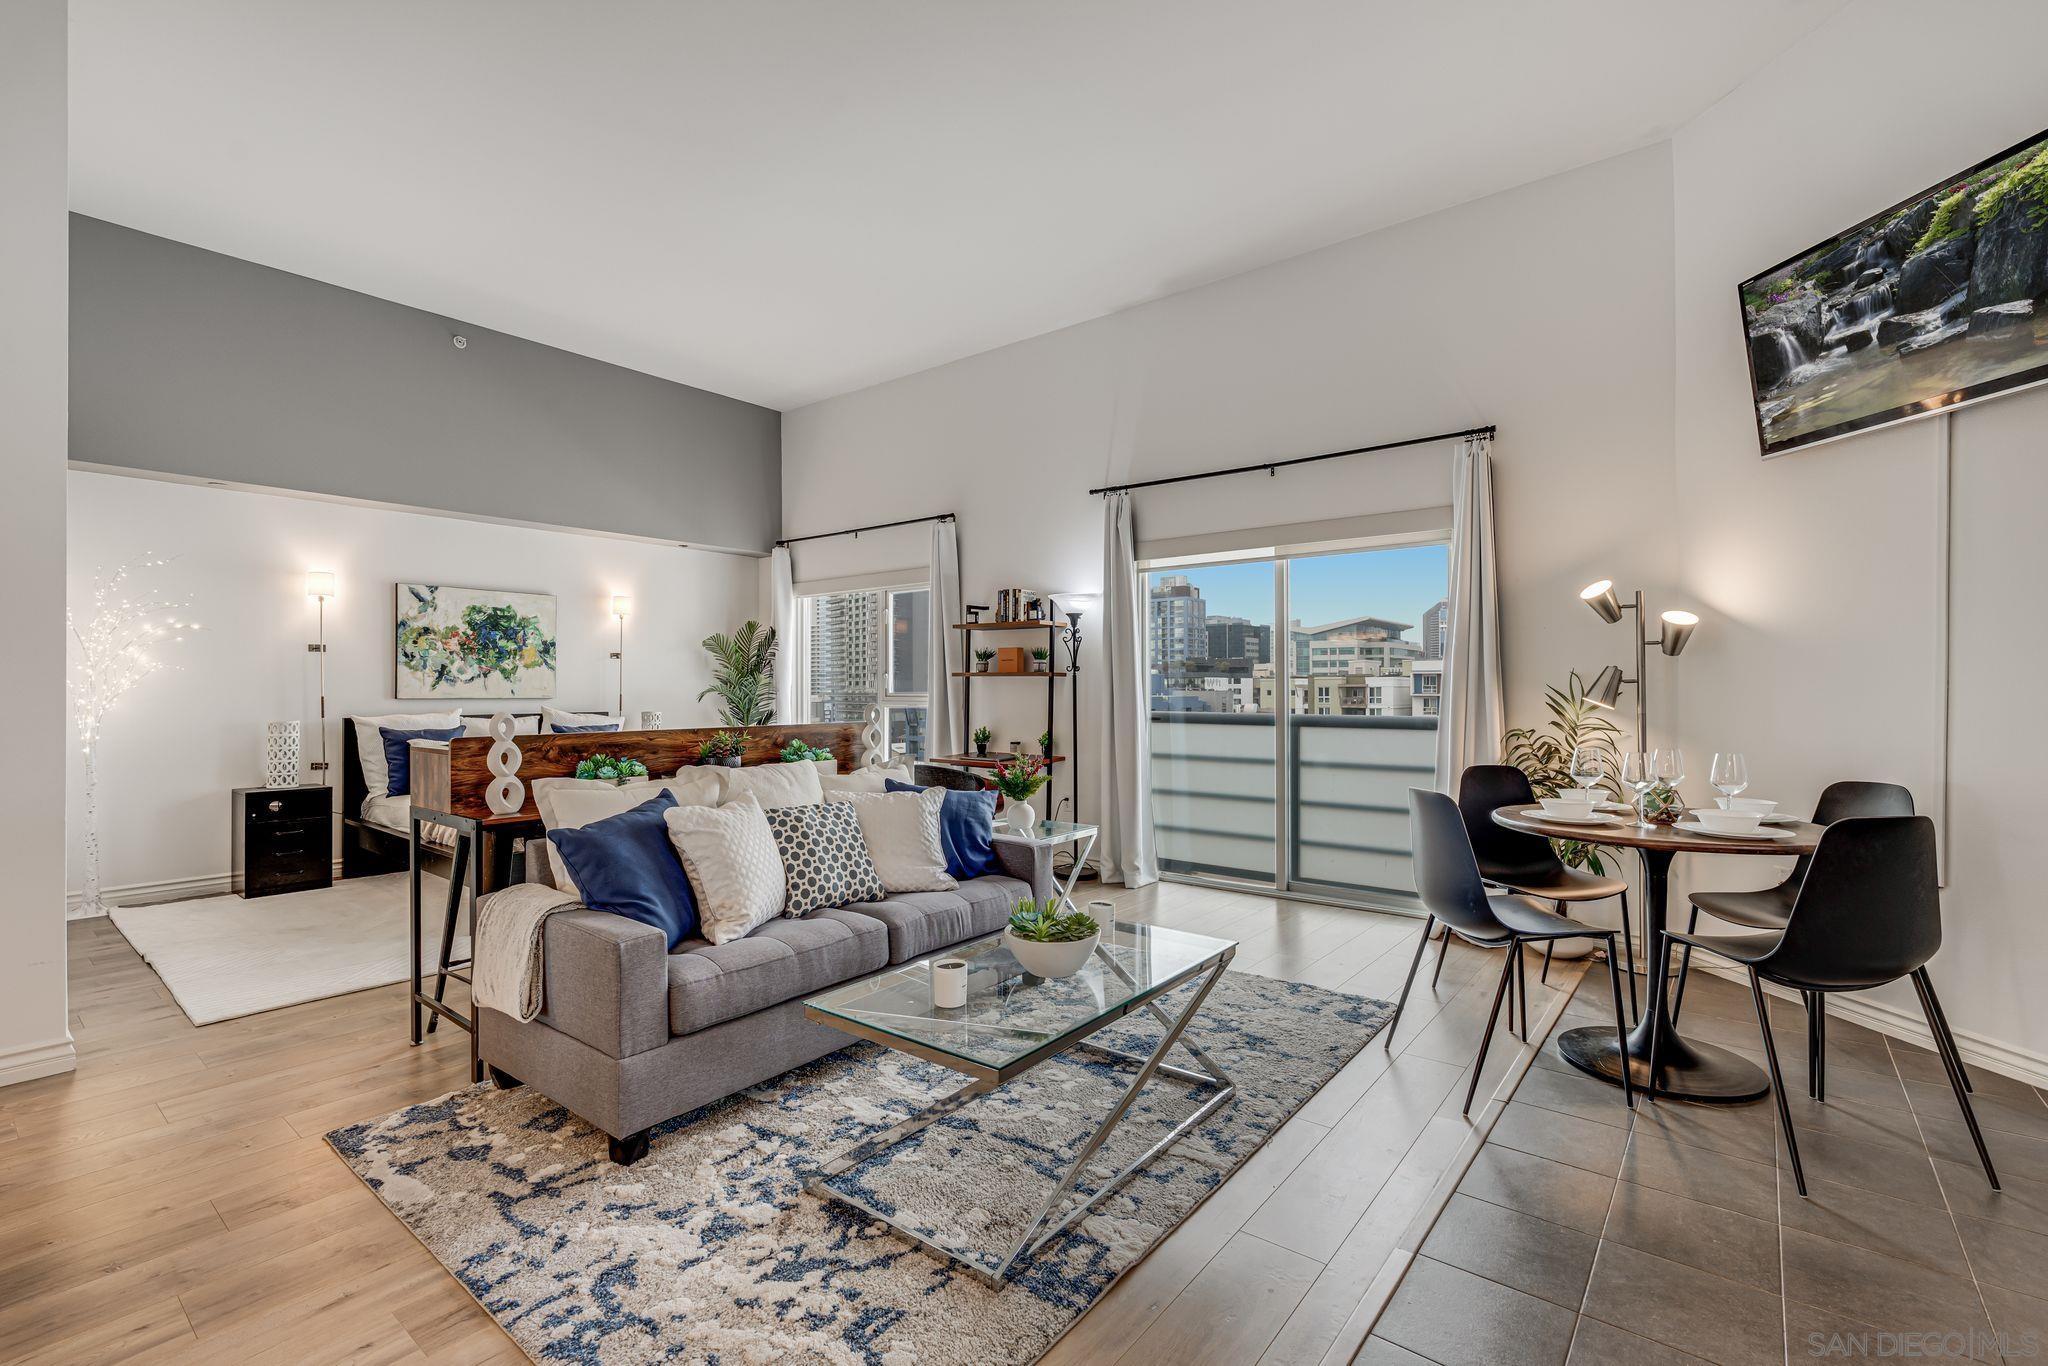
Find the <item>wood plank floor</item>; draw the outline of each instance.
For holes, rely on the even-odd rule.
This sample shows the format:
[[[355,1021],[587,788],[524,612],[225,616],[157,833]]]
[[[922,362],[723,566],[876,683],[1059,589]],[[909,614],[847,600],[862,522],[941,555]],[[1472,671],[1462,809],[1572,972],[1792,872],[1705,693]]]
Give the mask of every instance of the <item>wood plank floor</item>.
[[[0,1362],[518,1363],[522,1353],[325,1146],[321,1134],[463,1086],[468,1040],[453,1030],[414,1050],[405,1044],[403,988],[395,986],[195,1029],[108,920],[70,926],[75,1073],[0,1090]],[[1318,1366],[1469,1129],[1457,1112],[1499,958],[1454,944],[1435,990],[1425,966],[1391,1053],[1375,1043],[1333,1079],[1211,1199],[1119,1283],[1046,1357],[1048,1363],[1260,1363],[1264,1366]],[[1420,929],[1413,920],[1206,888],[1163,884],[1135,891],[1101,889],[1123,917],[1229,935],[1242,941],[1235,968],[1392,1000]],[[1497,1046],[1479,1095],[1489,1094],[1512,1050]],[[1547,1003],[1531,971],[1531,1014]]]

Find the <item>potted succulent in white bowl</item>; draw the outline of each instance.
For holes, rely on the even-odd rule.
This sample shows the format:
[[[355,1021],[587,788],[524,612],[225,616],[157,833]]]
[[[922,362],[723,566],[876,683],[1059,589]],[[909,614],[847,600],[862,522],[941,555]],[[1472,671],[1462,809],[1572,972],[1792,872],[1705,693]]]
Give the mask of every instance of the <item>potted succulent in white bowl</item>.
[[[1027,899],[1018,903],[1004,931],[1003,940],[1006,949],[1028,973],[1045,978],[1066,978],[1078,972],[1088,961],[1100,939],[1100,926],[1093,917],[1079,910],[1062,912],[1060,901],[1051,898],[1042,903]]]
[[[649,772],[641,761],[629,758],[620,758],[599,752],[579,762],[575,774],[577,779],[608,781],[621,786],[645,780]]]

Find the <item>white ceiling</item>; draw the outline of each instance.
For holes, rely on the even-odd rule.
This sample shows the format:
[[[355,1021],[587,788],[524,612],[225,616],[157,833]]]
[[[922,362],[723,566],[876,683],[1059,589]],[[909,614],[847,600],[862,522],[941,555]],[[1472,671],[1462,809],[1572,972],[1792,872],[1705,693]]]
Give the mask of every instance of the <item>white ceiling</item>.
[[[1840,7],[1844,0],[1277,0],[728,0],[724,3],[498,0],[72,0],[72,200],[77,211],[785,410],[1100,315],[1658,140]]]

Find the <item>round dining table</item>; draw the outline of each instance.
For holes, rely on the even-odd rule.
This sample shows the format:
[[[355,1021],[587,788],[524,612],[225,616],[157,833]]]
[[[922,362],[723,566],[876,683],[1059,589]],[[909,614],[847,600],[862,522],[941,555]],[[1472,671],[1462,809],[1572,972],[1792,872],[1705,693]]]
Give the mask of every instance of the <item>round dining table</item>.
[[[1672,942],[1667,932],[1667,901],[1670,864],[1678,853],[1779,857],[1813,853],[1824,827],[1803,822],[1766,827],[1786,832],[1783,838],[1751,839],[1698,833],[1669,826],[1639,824],[1632,814],[1617,814],[1611,824],[1596,825],[1547,819],[1539,805],[1518,805],[1495,809],[1493,819],[1503,827],[1549,838],[1638,850],[1645,872],[1644,914],[1649,972],[1647,1004],[1622,1050],[1611,1027],[1589,1025],[1559,1035],[1559,1054],[1578,1069],[1619,1087],[1625,1064],[1636,1087],[1664,1096],[1709,1103],[1741,1103],[1768,1095],[1766,1072],[1729,1048],[1682,1038],[1666,1011]],[[1658,1058],[1651,1059],[1652,1024],[1657,1024]]]

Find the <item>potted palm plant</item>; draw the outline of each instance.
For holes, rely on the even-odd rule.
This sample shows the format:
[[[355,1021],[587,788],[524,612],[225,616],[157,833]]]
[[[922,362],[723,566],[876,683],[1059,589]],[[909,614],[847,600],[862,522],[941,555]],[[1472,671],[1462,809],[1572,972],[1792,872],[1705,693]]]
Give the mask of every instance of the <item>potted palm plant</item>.
[[[768,724],[774,720],[774,693],[772,670],[777,651],[777,632],[751,619],[733,634],[716,633],[704,639],[702,646],[711,657],[712,683],[697,695],[700,701],[708,697],[716,698],[719,718],[727,726],[744,727]]]

